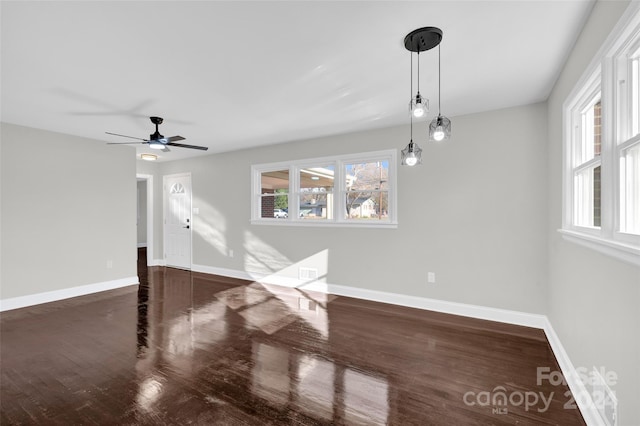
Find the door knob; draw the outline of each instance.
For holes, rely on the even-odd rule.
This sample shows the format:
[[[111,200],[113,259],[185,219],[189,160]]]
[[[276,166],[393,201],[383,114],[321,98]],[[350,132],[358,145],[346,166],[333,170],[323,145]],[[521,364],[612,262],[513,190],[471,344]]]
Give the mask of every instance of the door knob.
[[[182,228],[190,229],[190,226],[188,225],[187,225]]]

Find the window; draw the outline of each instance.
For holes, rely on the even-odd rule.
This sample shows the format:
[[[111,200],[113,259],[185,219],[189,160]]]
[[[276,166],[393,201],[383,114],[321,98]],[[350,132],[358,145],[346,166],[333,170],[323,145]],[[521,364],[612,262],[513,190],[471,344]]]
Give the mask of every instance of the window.
[[[288,212],[289,200],[288,194],[289,190],[289,170],[271,170],[260,173],[261,190],[260,211],[260,218],[281,218]]]
[[[640,264],[640,7],[631,4],[635,11],[630,14],[625,14],[564,105],[564,180],[563,227],[561,231],[568,239],[636,264]]]
[[[393,227],[397,226],[397,214],[395,190],[396,160],[396,150],[388,150],[368,153],[292,161],[285,163],[260,164],[252,166],[252,223],[259,224],[309,226],[348,226]]]
[[[316,166],[299,168],[299,185],[300,189],[298,193],[299,203],[299,218],[307,220],[325,220],[334,218],[334,195],[333,191],[335,176],[335,168],[333,164],[329,163]]]
[[[346,179],[344,190],[341,195],[345,202],[345,213],[347,218],[351,220],[382,220],[388,216],[388,199],[389,161],[370,161],[368,162],[348,162],[344,164],[344,171]]]
[[[573,158],[574,202],[573,215],[573,223],[578,226],[597,228],[601,226],[601,122],[601,97],[598,85],[595,93],[589,93],[581,108],[573,112],[573,137],[574,141]]]
[[[619,161],[620,201],[619,222],[620,231],[629,234],[640,235],[640,69],[640,36],[636,36],[636,46],[627,57],[624,53],[619,60],[621,67],[619,80],[621,91],[619,105],[622,124],[620,128],[615,155]]]

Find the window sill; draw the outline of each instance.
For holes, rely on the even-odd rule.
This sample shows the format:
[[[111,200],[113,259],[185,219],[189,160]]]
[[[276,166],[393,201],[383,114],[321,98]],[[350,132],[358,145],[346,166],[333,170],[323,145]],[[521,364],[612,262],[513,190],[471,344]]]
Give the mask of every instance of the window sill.
[[[373,223],[368,221],[364,222],[338,221],[313,221],[281,219],[251,219],[251,225],[283,226],[314,227],[327,227],[350,228],[364,228],[387,229],[396,229],[399,224],[388,221],[377,222]]]
[[[565,240],[581,245],[617,259],[640,267],[640,248],[636,246],[617,241],[602,238],[598,236],[594,236],[571,230],[565,229],[559,229],[558,231]]]

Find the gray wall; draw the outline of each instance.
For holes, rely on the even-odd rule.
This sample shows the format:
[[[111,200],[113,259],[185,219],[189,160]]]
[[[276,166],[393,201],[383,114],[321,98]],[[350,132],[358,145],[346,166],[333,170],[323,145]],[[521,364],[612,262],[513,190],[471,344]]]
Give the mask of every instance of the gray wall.
[[[102,142],[19,126],[1,123],[1,168],[2,220],[1,298],[4,299],[92,284],[136,276],[136,201],[135,158],[133,148],[109,147]],[[112,260],[113,268],[107,268],[107,260]]]
[[[398,191],[399,229],[358,229],[261,226],[250,224],[250,168],[253,164],[404,147],[408,142],[409,126],[403,126],[272,146],[159,164],[162,175],[191,171],[193,187],[193,206],[201,211],[194,218],[193,264],[252,272],[277,272],[319,253],[328,254],[326,279],[329,283],[535,313],[544,313],[546,297],[546,143],[546,108],[544,103],[454,118],[454,139],[443,145],[425,143],[426,126],[414,126],[415,138],[424,149],[424,166],[412,168],[399,167]],[[437,284],[427,284],[427,271],[436,272]]]
[[[619,382],[611,388],[616,392],[620,402],[620,425],[640,425],[640,324],[640,268],[616,260],[593,251],[563,240],[557,231],[561,226],[562,198],[562,104],[626,8],[629,2],[615,1],[601,1],[596,4],[590,17],[564,68],[548,101],[548,122],[549,212],[548,217],[549,253],[549,279],[548,314],[552,324],[575,366],[591,370],[593,366],[617,373]]]

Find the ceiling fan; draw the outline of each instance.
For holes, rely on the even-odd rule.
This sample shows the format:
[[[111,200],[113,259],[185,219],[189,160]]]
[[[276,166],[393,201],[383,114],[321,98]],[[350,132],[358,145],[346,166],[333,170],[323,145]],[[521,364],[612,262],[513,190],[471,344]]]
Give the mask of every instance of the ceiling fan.
[[[155,125],[155,133],[150,135],[149,139],[145,139],[119,134],[109,132],[105,132],[106,134],[123,137],[134,139],[136,139],[143,142],[134,142],[106,143],[109,144],[135,144],[139,143],[144,144],[148,144],[150,148],[160,150],[164,152],[170,152],[168,146],[187,148],[207,151],[208,147],[175,143],[177,141],[185,140],[185,138],[181,136],[177,136],[165,137],[159,133],[158,126],[163,123],[163,118],[159,117],[150,117],[151,122]]]

